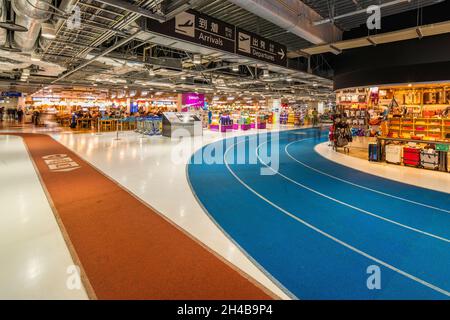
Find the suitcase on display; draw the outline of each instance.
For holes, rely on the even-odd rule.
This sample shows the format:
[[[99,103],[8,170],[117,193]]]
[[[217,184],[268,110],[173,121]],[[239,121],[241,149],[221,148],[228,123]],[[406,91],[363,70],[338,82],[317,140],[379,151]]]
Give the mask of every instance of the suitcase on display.
[[[375,143],[369,143],[368,149],[369,157],[369,161],[379,162],[380,160],[380,151],[377,144]]]
[[[394,144],[390,144],[385,146],[385,152],[386,162],[396,164],[401,164],[402,160],[402,146]]]
[[[436,170],[439,168],[439,155],[437,151],[433,149],[422,149],[420,153],[420,165],[425,168],[429,169]]]
[[[403,150],[403,161],[404,165],[416,167],[420,167],[420,149],[408,147],[404,147]]]
[[[448,172],[448,153],[444,151],[438,151],[439,163],[439,171]]]

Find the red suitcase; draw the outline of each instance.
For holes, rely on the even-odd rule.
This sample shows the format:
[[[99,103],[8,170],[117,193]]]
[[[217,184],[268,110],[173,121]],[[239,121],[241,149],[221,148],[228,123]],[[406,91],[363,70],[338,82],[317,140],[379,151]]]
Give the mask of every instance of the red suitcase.
[[[420,166],[420,149],[407,147],[404,147],[403,152],[403,161],[404,165],[418,167]]]

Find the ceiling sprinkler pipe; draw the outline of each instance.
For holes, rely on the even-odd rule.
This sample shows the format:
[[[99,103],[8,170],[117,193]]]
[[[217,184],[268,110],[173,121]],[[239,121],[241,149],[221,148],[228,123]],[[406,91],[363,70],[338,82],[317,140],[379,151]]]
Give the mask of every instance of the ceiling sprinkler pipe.
[[[15,32],[14,37],[14,45],[25,52],[29,52],[33,50],[40,31],[42,23],[49,19],[51,15],[49,11],[49,5],[51,0],[12,0],[12,8],[16,14],[15,23],[25,27],[29,30],[26,32]]]

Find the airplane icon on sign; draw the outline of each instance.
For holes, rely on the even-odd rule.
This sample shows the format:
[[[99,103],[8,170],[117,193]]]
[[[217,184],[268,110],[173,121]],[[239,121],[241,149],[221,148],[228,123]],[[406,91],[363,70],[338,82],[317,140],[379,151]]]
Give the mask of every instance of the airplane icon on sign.
[[[186,22],[182,24],[178,24],[176,30],[181,32],[183,33],[187,33],[187,31],[181,28],[189,28],[193,27],[193,22],[190,20],[186,21]]]
[[[175,32],[178,33],[191,37],[195,37],[195,15],[192,14],[187,12],[182,12],[184,13],[178,14],[175,18]]]
[[[243,41],[248,41],[250,38],[249,37],[247,38],[241,35],[240,37],[240,41],[245,42]]]

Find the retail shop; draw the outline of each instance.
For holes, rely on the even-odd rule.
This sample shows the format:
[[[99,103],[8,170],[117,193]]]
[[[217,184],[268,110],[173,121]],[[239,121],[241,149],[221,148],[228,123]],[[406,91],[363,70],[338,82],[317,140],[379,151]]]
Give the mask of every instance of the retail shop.
[[[280,94],[275,95],[264,92],[244,92],[233,95],[202,93],[198,91],[177,93],[172,91],[140,89],[103,90],[84,87],[79,87],[68,90],[53,86],[22,98],[25,115],[24,124],[31,123],[46,127],[60,126],[65,128],[100,131],[133,130],[148,132],[144,123],[139,123],[148,117],[152,119],[158,116],[161,121],[163,112],[187,112],[195,114],[202,122],[203,128],[222,132],[241,130],[246,131],[252,129],[266,129],[268,125],[273,126],[285,125],[289,126],[312,125],[321,116],[324,123],[329,117],[330,110],[334,108],[324,100],[320,101],[311,97],[304,97],[300,99],[290,92],[284,96]],[[16,100],[9,102],[17,108],[17,97],[7,98]]]
[[[450,88],[447,82],[436,82],[434,83],[424,83],[389,85],[383,85],[376,87],[345,89],[337,92],[337,104],[339,112],[345,120],[345,124],[337,124],[334,139],[337,147],[345,147],[349,141],[356,137],[373,137],[363,140],[367,145],[370,161],[385,161],[389,163],[448,172],[448,147],[450,143]],[[342,129],[347,133],[342,136],[337,132]]]

